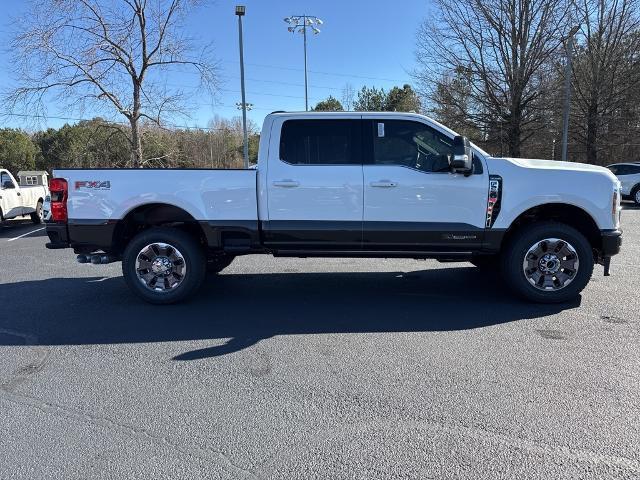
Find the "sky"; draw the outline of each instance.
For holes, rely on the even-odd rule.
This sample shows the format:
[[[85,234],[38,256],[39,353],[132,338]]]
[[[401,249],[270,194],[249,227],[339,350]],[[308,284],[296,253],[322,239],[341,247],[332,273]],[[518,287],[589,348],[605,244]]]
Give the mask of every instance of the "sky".
[[[276,110],[304,111],[303,35],[289,33],[284,18],[293,15],[314,15],[322,19],[321,34],[308,37],[309,107],[331,95],[340,99],[346,83],[358,90],[364,85],[388,88],[412,82],[410,74],[414,67],[415,33],[428,11],[428,0],[213,0],[190,12],[185,23],[185,33],[203,44],[212,42],[214,56],[219,65],[220,90],[213,99],[205,95],[198,99],[198,107],[190,113],[190,118],[176,120],[177,125],[205,127],[215,116],[230,118],[241,115],[235,104],[240,101],[240,77],[237,18],[234,13],[236,4],[246,4],[246,15],[243,19],[247,102],[254,105],[248,117],[260,127],[266,114]],[[24,0],[0,0],[5,19],[0,28],[0,44],[7,46],[10,40],[12,19],[28,13]],[[9,53],[4,49],[0,54],[0,90],[5,90],[15,84],[11,76]],[[60,127],[66,120],[51,118],[57,116],[71,116],[73,112],[63,111],[54,103],[47,107],[49,118],[40,122],[39,127]],[[167,83],[190,89],[197,85],[197,76],[190,74],[172,72],[167,74]],[[17,119],[0,123],[3,127],[27,127],[34,123]],[[91,112],[83,112],[82,118],[91,117]]]

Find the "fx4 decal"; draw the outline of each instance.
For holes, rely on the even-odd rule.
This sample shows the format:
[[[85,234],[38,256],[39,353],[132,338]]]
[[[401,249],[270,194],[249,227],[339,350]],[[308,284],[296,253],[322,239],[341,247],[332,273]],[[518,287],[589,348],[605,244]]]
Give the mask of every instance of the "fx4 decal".
[[[75,190],[79,190],[82,188],[97,190],[110,190],[111,186],[109,181],[75,181]]]

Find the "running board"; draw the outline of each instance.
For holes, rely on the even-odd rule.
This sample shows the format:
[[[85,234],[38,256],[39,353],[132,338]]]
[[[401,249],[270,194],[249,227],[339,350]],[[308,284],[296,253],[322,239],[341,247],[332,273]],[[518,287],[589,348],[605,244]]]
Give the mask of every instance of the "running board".
[[[276,250],[272,252],[274,257],[296,257],[300,258],[311,257],[362,258],[408,258],[425,259],[429,258],[434,259],[449,259],[461,261],[472,256],[474,252],[468,251],[456,251],[452,252],[444,251],[382,251],[373,251],[369,250],[365,251],[343,250]]]

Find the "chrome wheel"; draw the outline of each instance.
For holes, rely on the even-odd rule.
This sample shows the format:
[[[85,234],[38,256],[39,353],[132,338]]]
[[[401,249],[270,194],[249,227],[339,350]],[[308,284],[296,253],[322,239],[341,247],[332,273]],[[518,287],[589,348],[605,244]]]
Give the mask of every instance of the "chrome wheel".
[[[561,290],[572,282],[576,276],[579,266],[579,259],[574,247],[566,241],[558,238],[547,238],[532,245],[525,255],[523,263],[523,271],[528,281],[536,288],[545,291],[554,291]]]
[[[639,189],[635,192],[634,199],[636,204],[639,205],[640,205],[640,189]]]
[[[183,281],[185,277],[187,269],[184,257],[178,249],[169,244],[157,242],[145,246],[137,255],[135,268],[137,276],[141,283],[147,288],[155,292],[166,292],[176,289]]]

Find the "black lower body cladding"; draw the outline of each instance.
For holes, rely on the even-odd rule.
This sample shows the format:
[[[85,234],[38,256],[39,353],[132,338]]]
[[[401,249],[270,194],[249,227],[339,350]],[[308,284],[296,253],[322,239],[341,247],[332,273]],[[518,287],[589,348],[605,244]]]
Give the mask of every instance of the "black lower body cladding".
[[[601,233],[602,242],[602,246],[601,257],[610,257],[619,253],[621,249],[622,243],[622,231],[618,230],[602,230]]]

